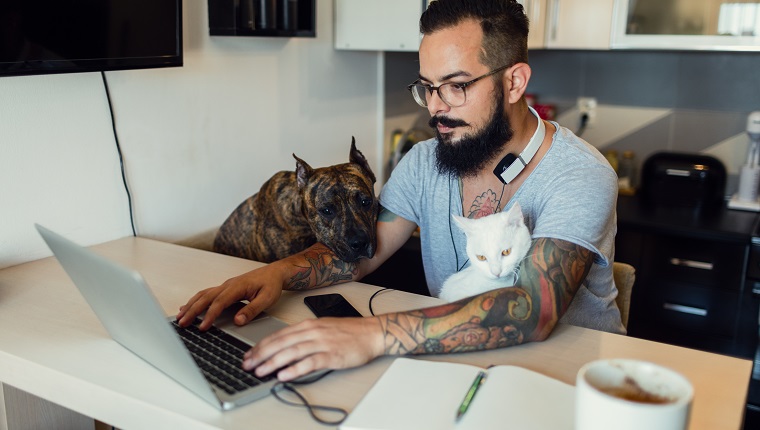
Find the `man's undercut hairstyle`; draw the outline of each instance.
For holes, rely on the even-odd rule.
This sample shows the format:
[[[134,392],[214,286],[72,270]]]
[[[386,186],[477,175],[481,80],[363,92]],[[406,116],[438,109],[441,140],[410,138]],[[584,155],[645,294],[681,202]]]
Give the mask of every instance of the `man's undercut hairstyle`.
[[[480,61],[492,70],[507,65],[511,66],[520,62],[528,62],[527,40],[529,28],[529,22],[522,6],[515,0],[437,0],[431,2],[427,9],[420,18],[420,32],[424,35],[455,26],[468,19],[474,19],[479,22],[484,35],[482,45],[483,51],[480,55]]]

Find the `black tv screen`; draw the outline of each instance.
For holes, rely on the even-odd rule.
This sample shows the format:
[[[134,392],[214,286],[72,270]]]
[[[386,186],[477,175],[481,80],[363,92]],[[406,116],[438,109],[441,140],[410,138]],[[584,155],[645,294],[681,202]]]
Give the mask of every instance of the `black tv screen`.
[[[116,70],[182,66],[182,0],[0,0],[0,75],[19,75]]]

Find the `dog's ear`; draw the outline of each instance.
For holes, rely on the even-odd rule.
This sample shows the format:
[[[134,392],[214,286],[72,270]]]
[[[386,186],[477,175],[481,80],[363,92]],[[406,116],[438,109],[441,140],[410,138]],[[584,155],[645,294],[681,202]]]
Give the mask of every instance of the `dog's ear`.
[[[296,172],[297,184],[299,188],[304,188],[306,185],[309,178],[313,174],[313,169],[304,161],[293,154],[296,161]]]
[[[355,142],[355,138],[356,137],[352,136],[352,140],[349,161],[360,166],[371,180],[373,184],[376,182],[376,178],[369,165],[366,159],[361,152],[356,147]]]

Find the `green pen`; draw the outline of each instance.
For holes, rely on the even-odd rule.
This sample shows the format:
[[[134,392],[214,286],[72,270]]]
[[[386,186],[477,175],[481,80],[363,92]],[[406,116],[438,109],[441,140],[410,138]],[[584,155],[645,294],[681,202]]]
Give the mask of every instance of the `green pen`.
[[[482,384],[485,380],[487,375],[485,371],[481,370],[478,374],[470,387],[458,409],[456,417],[457,421],[463,416],[468,409],[475,395]]]

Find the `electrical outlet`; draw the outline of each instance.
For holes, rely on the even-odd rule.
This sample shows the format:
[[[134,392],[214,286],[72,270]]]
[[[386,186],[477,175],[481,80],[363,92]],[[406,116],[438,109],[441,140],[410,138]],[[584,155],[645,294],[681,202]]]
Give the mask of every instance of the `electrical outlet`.
[[[579,110],[580,115],[587,114],[588,116],[587,126],[593,124],[595,121],[596,116],[597,102],[595,98],[591,97],[579,97],[577,100],[577,106]]]

